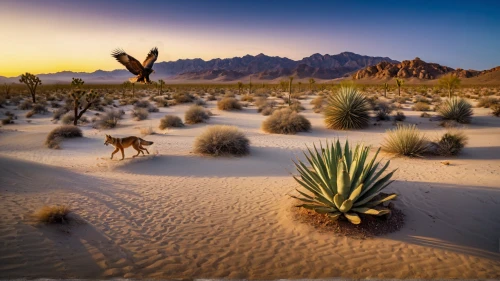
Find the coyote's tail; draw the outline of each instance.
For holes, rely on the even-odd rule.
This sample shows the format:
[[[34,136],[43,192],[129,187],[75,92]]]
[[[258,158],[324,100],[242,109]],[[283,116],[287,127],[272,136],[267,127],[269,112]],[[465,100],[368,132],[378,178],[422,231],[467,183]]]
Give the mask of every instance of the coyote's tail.
[[[140,139],[140,144],[143,145],[152,145],[153,143],[154,142],[148,141],[146,141],[142,139]]]
[[[132,84],[133,83],[137,82],[138,78],[136,77],[131,77],[133,78],[129,78],[129,80]]]

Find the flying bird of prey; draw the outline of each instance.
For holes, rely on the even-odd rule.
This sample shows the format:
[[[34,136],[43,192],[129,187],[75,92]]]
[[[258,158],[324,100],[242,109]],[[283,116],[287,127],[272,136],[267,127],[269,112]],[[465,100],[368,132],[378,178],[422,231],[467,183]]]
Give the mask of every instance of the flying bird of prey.
[[[129,81],[133,83],[137,82],[141,83],[150,84],[152,83],[148,76],[155,71],[152,68],[154,63],[157,59],[158,55],[158,50],[155,46],[155,48],[151,49],[143,63],[141,64],[138,60],[124,52],[122,49],[116,49],[111,55],[119,62],[123,65],[133,74],[138,76],[129,79]]]

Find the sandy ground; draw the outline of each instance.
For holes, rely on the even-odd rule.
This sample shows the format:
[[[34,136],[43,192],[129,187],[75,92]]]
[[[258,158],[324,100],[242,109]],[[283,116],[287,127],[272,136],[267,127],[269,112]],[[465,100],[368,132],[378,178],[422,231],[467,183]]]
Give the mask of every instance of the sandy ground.
[[[304,147],[318,141],[338,137],[380,146],[385,130],[394,127],[390,121],[361,131],[344,132],[325,129],[321,115],[313,113],[305,100],[307,110],[303,113],[313,124],[312,132],[290,136],[265,134],[259,128],[265,118],[251,107],[239,112],[220,112],[211,101],[208,106],[215,114],[208,123],[164,131],[143,138],[156,142],[151,148],[152,156],[130,159],[134,149],[126,149],[126,161],[108,160],[113,148],[103,145],[105,133],[120,137],[139,134],[139,128],[150,126],[157,128],[160,118],[167,113],[182,116],[187,106],[164,107],[145,121],[132,121],[128,113],[118,128],[104,131],[83,127],[84,138],[64,141],[61,150],[49,150],[43,144],[47,133],[58,125],[52,124],[50,116],[36,116],[27,123],[23,111],[16,111],[20,117],[14,124],[0,128],[0,278],[38,277],[59,278],[107,278],[114,277],[137,278],[320,278],[335,277],[370,278],[500,278],[500,119],[488,115],[488,109],[474,109],[475,115],[466,132],[470,139],[462,155],[455,158],[432,157],[419,159],[384,157],[392,160],[391,167],[398,168],[394,183],[387,189],[401,194],[395,203],[406,215],[406,224],[401,231],[383,237],[361,240],[321,233],[307,225],[294,221],[291,210],[295,201],[288,196],[297,186],[289,174],[294,172],[292,161]],[[191,154],[193,139],[211,124],[229,124],[238,126],[251,139],[251,155],[240,158],[213,158]],[[71,205],[77,222],[61,227],[36,225],[29,215],[44,204],[64,204]],[[418,113],[405,108],[406,122],[414,123],[430,137],[434,139],[442,129],[428,119],[420,118]],[[448,167],[439,163],[445,160],[452,162]]]

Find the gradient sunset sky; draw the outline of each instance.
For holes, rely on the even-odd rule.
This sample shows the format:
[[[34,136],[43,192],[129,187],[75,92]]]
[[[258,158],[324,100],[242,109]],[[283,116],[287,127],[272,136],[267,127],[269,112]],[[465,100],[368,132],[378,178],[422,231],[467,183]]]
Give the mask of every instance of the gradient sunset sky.
[[[412,59],[418,56],[425,61],[438,63],[455,68],[484,70],[500,65],[500,1],[494,0],[462,1],[458,0],[380,1],[295,1],[257,0],[189,1],[126,1],[110,0],[104,1],[88,0],[84,1],[64,0],[0,0],[0,32],[2,39],[0,46],[0,76],[16,76],[24,72],[49,73],[66,70],[77,71],[111,70],[123,68],[109,55],[114,48],[121,47],[131,55],[142,61],[151,47],[157,46],[161,52],[158,61],[166,61],[189,58],[211,59],[260,54],[300,59],[314,53],[335,54],[346,51],[373,56],[385,56],[398,60]]]

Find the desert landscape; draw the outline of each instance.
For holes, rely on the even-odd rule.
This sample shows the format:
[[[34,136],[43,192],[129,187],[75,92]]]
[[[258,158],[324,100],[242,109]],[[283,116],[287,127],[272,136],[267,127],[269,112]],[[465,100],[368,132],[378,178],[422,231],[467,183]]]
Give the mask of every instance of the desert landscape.
[[[452,33],[424,25],[430,39],[451,40],[445,51],[400,34],[402,48],[388,48],[381,39],[378,43],[352,25],[346,34],[332,32],[336,41],[326,40],[318,18],[332,24],[353,22],[337,12],[337,19],[307,6],[291,18],[267,12],[262,3],[210,3],[195,1],[187,3],[153,1],[157,9],[131,7],[132,2],[108,3],[66,3],[55,9],[51,0],[45,0],[31,6],[15,1],[0,4],[0,21],[8,21],[14,14],[23,14],[22,31],[38,23],[58,36],[56,41],[36,36],[20,39],[4,27],[6,35],[13,37],[12,46],[0,46],[6,58],[0,68],[0,279],[236,279],[500,279],[500,59],[487,56],[496,45],[485,36],[496,26],[483,24],[496,19],[492,6],[475,2],[472,14],[483,17],[484,22],[459,23],[452,12],[463,11],[454,5],[443,17],[464,28],[484,28],[483,33],[474,33],[469,40],[489,42],[472,53],[457,45]],[[284,35],[277,39],[269,31],[286,33],[298,21],[310,29],[307,46]],[[258,33],[253,44],[236,42],[248,34],[251,21]],[[411,18],[411,12],[390,8],[397,19]],[[129,23],[123,18],[134,10],[143,23]],[[123,23],[128,32],[120,32],[106,23]],[[367,0],[363,7],[372,12],[381,10]],[[248,12],[236,19],[226,16],[242,10]],[[372,48],[385,56],[361,54]],[[154,18],[154,28],[138,30]],[[74,33],[85,30],[86,44]],[[297,6],[290,5],[282,11],[298,11]],[[374,26],[387,28],[385,19]],[[278,39],[293,44],[276,45]],[[474,69],[462,69],[467,61]],[[349,46],[355,51],[336,51]],[[2,4],[11,14],[2,14]],[[271,56],[259,51],[268,48]],[[431,7],[444,14],[442,7]],[[457,34],[468,36],[461,28]]]

